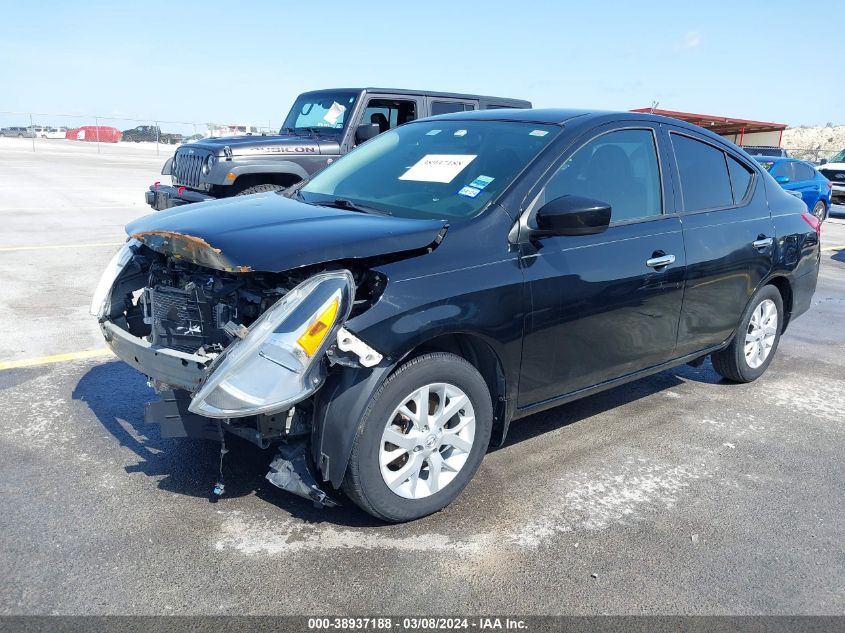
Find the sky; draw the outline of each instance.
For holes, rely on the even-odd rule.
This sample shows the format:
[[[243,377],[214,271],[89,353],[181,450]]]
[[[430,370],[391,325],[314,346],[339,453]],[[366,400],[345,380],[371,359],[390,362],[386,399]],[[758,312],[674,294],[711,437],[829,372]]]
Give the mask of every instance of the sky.
[[[362,1],[170,0],[109,2],[40,0],[36,2],[0,1],[4,23],[0,46],[0,111],[87,114],[176,121],[240,123],[278,127],[297,94],[308,89],[369,86],[439,90],[529,99],[537,107],[567,107],[624,110],[657,104],[660,108],[802,125],[845,124],[845,84],[836,78],[823,48],[833,39],[810,34],[800,14],[804,5],[790,1],[698,2],[494,0]]]

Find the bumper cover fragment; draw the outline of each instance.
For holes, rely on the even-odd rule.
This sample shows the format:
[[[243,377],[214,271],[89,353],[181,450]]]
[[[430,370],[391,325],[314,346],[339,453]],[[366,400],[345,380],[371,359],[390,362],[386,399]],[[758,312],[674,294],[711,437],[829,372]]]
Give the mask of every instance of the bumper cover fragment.
[[[308,459],[308,451],[305,440],[282,443],[276,456],[270,465],[270,469],[265,478],[276,486],[282,489],[312,501],[316,507],[332,507],[340,505],[325,493],[318,485]]]
[[[136,337],[109,321],[105,321],[100,325],[107,343],[116,356],[140,372],[166,384],[192,392],[196,390],[205,371],[212,361],[210,357],[196,355],[154,345],[141,338]]]

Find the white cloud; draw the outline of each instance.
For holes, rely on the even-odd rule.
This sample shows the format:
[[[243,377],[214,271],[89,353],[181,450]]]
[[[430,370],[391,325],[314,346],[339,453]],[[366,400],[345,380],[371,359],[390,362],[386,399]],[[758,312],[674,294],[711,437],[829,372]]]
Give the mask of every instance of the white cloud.
[[[684,34],[682,41],[676,46],[676,50],[688,50],[698,48],[701,43],[701,36],[699,32],[695,31],[689,31]]]

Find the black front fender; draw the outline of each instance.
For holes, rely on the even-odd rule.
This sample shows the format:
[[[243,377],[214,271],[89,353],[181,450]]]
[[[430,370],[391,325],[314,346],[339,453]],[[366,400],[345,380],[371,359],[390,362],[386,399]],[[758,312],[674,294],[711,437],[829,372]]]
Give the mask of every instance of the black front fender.
[[[389,375],[396,365],[389,365],[370,368],[353,368],[343,367],[328,377],[316,400],[312,434],[312,456],[319,472],[324,480],[330,482],[335,488],[339,488],[343,480],[359,424],[374,393]]]

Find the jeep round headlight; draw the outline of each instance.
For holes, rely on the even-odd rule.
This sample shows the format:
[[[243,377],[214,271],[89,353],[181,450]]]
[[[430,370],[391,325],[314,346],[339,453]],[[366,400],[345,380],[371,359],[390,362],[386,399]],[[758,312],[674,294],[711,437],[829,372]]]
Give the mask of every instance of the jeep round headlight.
[[[213,154],[208,156],[204,162],[202,169],[203,174],[207,175],[212,169],[216,163],[217,159]]]
[[[354,280],[348,270],[319,274],[296,286],[272,306],[251,325],[245,337],[232,343],[210,366],[208,375],[192,399],[189,409],[192,413],[213,418],[229,418],[282,411],[312,395],[325,379],[325,365],[322,361],[324,351],[336,338],[338,330],[349,315],[354,297]]]

